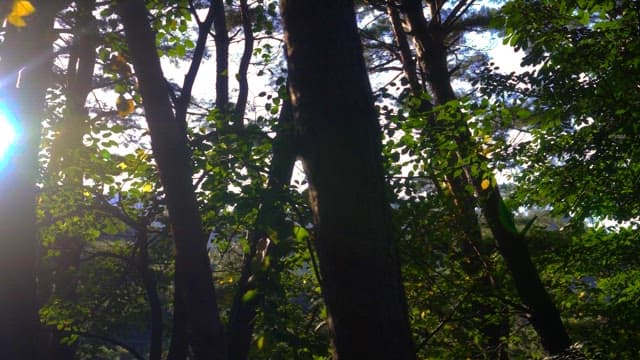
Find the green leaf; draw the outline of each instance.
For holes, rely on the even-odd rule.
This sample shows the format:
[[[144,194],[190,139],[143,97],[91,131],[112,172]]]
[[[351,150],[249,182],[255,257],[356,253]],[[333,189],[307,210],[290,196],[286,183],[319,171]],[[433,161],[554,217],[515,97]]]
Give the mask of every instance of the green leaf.
[[[307,241],[305,240],[309,237],[309,233],[304,227],[300,226],[295,226],[294,229],[294,234],[297,241]]]
[[[254,289],[250,290],[248,290],[242,297],[242,301],[246,303],[252,301],[258,295],[258,291]]]

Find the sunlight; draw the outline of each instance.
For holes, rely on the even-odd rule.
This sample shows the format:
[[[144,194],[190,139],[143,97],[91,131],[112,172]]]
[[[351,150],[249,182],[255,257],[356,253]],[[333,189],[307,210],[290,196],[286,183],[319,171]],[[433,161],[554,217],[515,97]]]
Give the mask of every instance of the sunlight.
[[[14,127],[10,120],[10,116],[7,115],[5,109],[2,107],[0,107],[0,169],[2,169],[5,162],[5,157],[9,153],[11,146],[15,140],[16,134]]]

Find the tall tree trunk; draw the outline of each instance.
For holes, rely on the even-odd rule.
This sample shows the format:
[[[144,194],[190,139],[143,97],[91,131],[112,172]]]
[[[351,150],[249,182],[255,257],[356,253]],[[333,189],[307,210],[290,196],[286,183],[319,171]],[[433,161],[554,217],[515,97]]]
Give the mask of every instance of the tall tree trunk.
[[[45,93],[51,78],[51,67],[53,58],[52,45],[55,36],[52,30],[55,16],[65,2],[50,0],[32,2],[38,11],[29,17],[27,26],[19,30],[8,24],[0,51],[1,58],[0,67],[0,96],[4,104],[4,110],[12,114],[5,114],[17,129],[17,138],[10,151],[0,175],[0,275],[0,346],[3,356],[9,359],[36,359],[40,336],[36,302],[35,271],[37,236],[35,231],[36,187],[41,127],[45,104]]]
[[[253,52],[254,42],[254,37],[250,15],[252,13],[247,0],[240,0],[240,9],[244,39],[244,47],[237,76],[239,87],[238,97],[234,111],[233,118],[233,123],[236,128],[240,129],[244,127],[244,116],[248,97],[249,87],[247,74]]]
[[[571,345],[571,341],[562,322],[560,314],[551,298],[544,287],[530,255],[524,235],[517,232],[511,212],[505,204],[497,187],[492,187],[483,192],[481,199],[481,207],[498,245],[498,249],[503,257],[512,276],[519,296],[529,311],[529,320],[539,336],[543,347],[549,354],[554,355],[560,354],[568,350]]]
[[[216,81],[215,85],[216,93],[216,106],[219,116],[223,116],[224,124],[228,124],[231,120],[232,114],[229,101],[229,66],[228,62],[230,41],[229,39],[223,0],[211,0],[211,5],[213,9],[213,26],[215,33],[216,71]]]
[[[177,289],[182,290],[178,293],[179,299],[183,303],[189,331],[189,342],[197,359],[226,359],[226,352],[223,328],[219,316],[217,303],[206,245],[207,239],[201,220],[192,179],[191,157],[184,124],[176,120],[169,99],[169,90],[166,86],[155,44],[155,36],[151,29],[144,0],[120,0],[118,4],[117,10],[123,21],[129,53],[138,79],[151,138],[152,148],[165,194],[176,251],[175,266]]]
[[[569,348],[571,343],[558,311],[542,283],[537,270],[531,259],[526,243],[521,235],[516,232],[510,212],[502,200],[498,187],[491,187],[484,192],[480,202],[483,213],[489,224],[498,248],[506,263],[515,283],[517,291],[522,301],[529,309],[530,321],[540,337],[543,347],[551,354],[558,354]],[[403,0],[403,7],[414,37],[419,63],[433,96],[435,105],[442,105],[457,98],[451,84],[447,61],[447,53],[445,43],[446,30],[434,15],[430,23],[425,20],[421,0]],[[460,158],[469,159],[473,156],[474,162],[487,162],[475,153],[475,146],[465,122],[454,126],[462,126],[465,130],[457,133],[454,140],[457,145]],[[464,184],[470,184],[480,191],[482,178],[468,174]],[[462,187],[454,190],[458,197],[474,198],[474,196]]]
[[[497,284],[486,261],[487,251],[483,250],[483,238],[480,225],[475,210],[475,200],[465,188],[465,178],[452,176],[452,172],[445,175],[432,173],[431,178],[436,185],[444,180],[450,190],[449,195],[455,211],[454,217],[460,245],[465,258],[461,262],[462,269],[470,278],[475,279],[481,292],[480,296],[487,296],[496,290]],[[434,117],[429,113],[433,108],[433,104],[427,100],[422,94],[428,91],[420,84],[417,74],[416,62],[412,55],[399,11],[396,6],[389,4],[387,10],[394,33],[395,39],[400,52],[400,57],[403,67],[403,71],[408,80],[412,95],[421,101],[419,110],[429,117],[428,123],[434,126]],[[483,353],[491,359],[507,359],[506,346],[503,339],[507,337],[509,329],[507,316],[503,316],[498,324],[489,323],[486,319],[501,311],[478,300],[473,300],[471,312],[473,316],[481,325],[479,329],[483,336]],[[457,157],[453,156],[450,161],[452,168],[456,166]],[[423,24],[422,30],[429,28]],[[422,74],[430,74],[423,71]]]
[[[71,46],[70,57],[67,69],[67,78],[66,105],[64,116],[56,131],[59,135],[55,139],[52,145],[48,171],[54,186],[62,180],[62,191],[69,194],[73,207],[81,206],[83,202],[83,178],[82,165],[86,159],[84,153],[83,136],[89,132],[88,116],[85,106],[86,98],[91,90],[96,56],[96,51],[98,37],[95,19],[92,14],[95,6],[95,1],[90,0],[78,2],[74,28],[74,40]],[[59,255],[51,259],[51,268],[43,271],[53,271],[52,283],[53,295],[67,302],[75,302],[77,282],[75,271],[78,267],[84,243],[82,236],[78,234],[62,234],[57,237],[53,246],[59,251]],[[48,358],[57,360],[74,359],[77,344],[64,344],[60,341],[68,334],[53,327],[47,352]],[[60,170],[65,175],[60,179]]]
[[[279,117],[277,134],[273,141],[272,150],[273,154],[269,174],[267,188],[263,196],[253,229],[249,235],[249,251],[244,260],[241,274],[231,308],[228,331],[229,335],[229,359],[247,359],[254,327],[254,322],[257,308],[269,285],[269,273],[275,273],[283,270],[278,260],[285,255],[273,248],[285,249],[286,240],[292,235],[291,223],[287,221],[283,206],[286,199],[296,157],[296,153],[293,144],[293,122],[291,100],[286,98]],[[269,268],[265,268],[262,262],[264,257],[259,255],[262,251],[271,257]],[[244,295],[250,290],[258,290],[258,295],[249,300],[243,299]],[[271,233],[277,237],[277,244],[270,240]]]
[[[400,273],[395,241],[392,232],[390,208],[386,198],[381,155],[381,135],[357,29],[353,3],[345,0],[323,1],[281,0],[281,11],[284,20],[289,69],[290,91],[293,104],[296,136],[310,186],[309,193],[317,234],[317,243],[335,359],[415,359],[415,354],[409,328],[406,303]]]
[[[187,113],[191,100],[192,91],[206,48],[206,44],[216,13],[216,3],[211,1],[208,11],[204,20],[198,24],[198,36],[190,65],[182,85],[182,89],[175,105],[175,121],[186,128],[187,124]],[[181,300],[180,295],[184,287],[181,283],[182,279],[175,272],[174,277],[174,291],[173,312],[171,336],[167,360],[183,360],[187,358],[189,351],[189,338],[188,333],[186,307],[185,303]]]

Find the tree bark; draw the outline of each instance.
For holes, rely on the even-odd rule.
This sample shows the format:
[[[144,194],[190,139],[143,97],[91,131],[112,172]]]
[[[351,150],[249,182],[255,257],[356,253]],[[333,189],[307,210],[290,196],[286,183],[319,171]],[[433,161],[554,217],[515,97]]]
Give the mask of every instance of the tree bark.
[[[223,0],[211,0],[211,4],[213,11],[213,26],[215,33],[216,71],[216,82],[215,86],[216,92],[216,108],[226,124],[230,123],[232,114],[229,101],[229,70],[228,66],[229,48],[230,41],[229,39]]]
[[[149,266],[148,241],[147,233],[142,232],[138,232],[137,237],[137,243],[138,253],[136,265],[140,273],[143,286],[149,304],[151,323],[150,330],[150,343],[149,360],[161,360],[162,356],[163,331],[162,306],[157,289],[157,281],[154,272]]]
[[[37,11],[27,19],[28,25],[20,30],[8,24],[0,51],[1,58],[0,67],[0,92],[6,117],[13,122],[17,132],[17,139],[3,161],[0,178],[0,275],[0,346],[3,356],[9,359],[35,359],[38,355],[40,335],[37,309],[35,279],[36,248],[38,242],[35,228],[36,206],[36,184],[38,172],[38,155],[42,122],[44,114],[46,89],[52,79],[50,75],[53,56],[52,46],[55,36],[52,30],[55,17],[66,1],[32,1]]]
[[[390,208],[385,195],[386,191],[381,158],[381,133],[365,66],[352,2],[344,0],[324,1],[281,0],[281,12],[284,20],[289,69],[290,91],[293,105],[296,136],[309,184],[310,201],[317,233],[317,243],[335,359],[415,359],[415,353],[409,329],[406,303],[401,279],[395,242],[392,233]]]
[[[238,97],[234,111],[234,117],[233,122],[236,128],[241,129],[244,125],[244,117],[247,101],[249,89],[247,74],[253,52],[254,42],[254,37],[250,15],[252,13],[247,0],[240,0],[240,8],[243,32],[244,36],[244,48],[240,62],[237,76],[239,87]]]
[[[400,14],[396,6],[388,3],[387,7],[387,11],[400,54],[400,58],[403,68],[404,73],[410,86],[411,91],[414,96],[420,96],[424,90],[420,83],[417,75],[416,62],[411,52],[407,37],[404,31]],[[430,110],[430,108],[425,110]]]
[[[560,354],[568,350],[571,345],[571,341],[562,322],[559,312],[545,288],[531,259],[526,241],[523,235],[516,232],[512,216],[505,204],[498,189],[493,187],[486,191],[481,202],[481,207],[494,236],[500,252],[503,257],[512,276],[518,293],[525,306],[529,309],[529,320],[539,336],[543,347],[549,354],[554,355]]]
[[[186,360],[188,355],[189,345],[186,309],[184,303],[179,295],[183,292],[179,281],[175,281],[174,296],[173,313],[171,334],[171,338],[167,360]]]
[[[181,290],[178,294],[179,300],[184,303],[187,324],[189,331],[189,341],[197,359],[226,359],[226,352],[223,327],[219,317],[217,303],[206,246],[207,238],[202,225],[192,179],[191,157],[184,125],[175,119],[169,99],[169,90],[166,86],[155,44],[155,37],[151,29],[144,0],[122,0],[118,2],[117,10],[123,21],[129,52],[138,80],[151,137],[152,148],[165,194],[176,251],[175,265],[176,281],[176,288]]]

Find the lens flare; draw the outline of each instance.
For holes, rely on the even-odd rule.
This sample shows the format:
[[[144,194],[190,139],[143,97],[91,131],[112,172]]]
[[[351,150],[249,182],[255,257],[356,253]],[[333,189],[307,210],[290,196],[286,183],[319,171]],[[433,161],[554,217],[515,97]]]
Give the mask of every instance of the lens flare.
[[[0,170],[3,168],[6,162],[6,157],[8,157],[12,145],[15,140],[16,136],[16,131],[11,121],[11,117],[7,113],[5,109],[0,105]]]

